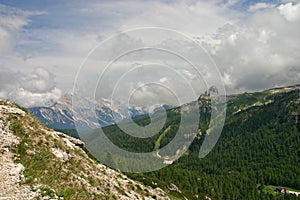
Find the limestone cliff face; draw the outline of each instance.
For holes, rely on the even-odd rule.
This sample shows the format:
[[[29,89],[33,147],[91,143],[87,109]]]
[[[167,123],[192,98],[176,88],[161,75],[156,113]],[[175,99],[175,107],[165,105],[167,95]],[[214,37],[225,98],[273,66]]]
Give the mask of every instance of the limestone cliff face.
[[[107,167],[91,159],[83,149],[84,145],[81,141],[44,127],[36,118],[32,116],[25,110],[12,103],[0,99],[0,199],[104,199],[169,199],[164,191],[159,188],[152,188],[130,179],[126,176]]]

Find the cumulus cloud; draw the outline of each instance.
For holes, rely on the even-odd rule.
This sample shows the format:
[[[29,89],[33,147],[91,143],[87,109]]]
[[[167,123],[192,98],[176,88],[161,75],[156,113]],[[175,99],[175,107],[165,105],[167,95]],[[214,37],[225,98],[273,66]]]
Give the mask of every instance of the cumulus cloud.
[[[290,2],[291,3],[284,4],[279,6],[278,9],[281,15],[282,15],[289,21],[296,21],[300,19],[300,3],[298,4],[294,4]]]
[[[9,98],[16,102],[17,103],[25,107],[42,106],[44,105],[51,100],[57,101],[61,97],[62,93],[60,89],[56,88],[50,91],[42,93],[36,93],[28,91],[21,87],[9,94]]]
[[[37,106],[41,106],[51,100],[58,100],[61,95],[61,90],[55,87],[55,76],[50,72],[42,68],[37,68],[32,72],[28,74],[11,70],[6,68],[0,68],[0,98],[9,99],[16,102],[23,106],[28,107]]]
[[[64,91],[71,91],[77,68],[91,49],[101,41],[115,33],[137,27],[151,26],[167,28],[182,32],[195,39],[211,53],[222,74],[229,93],[236,93],[241,91],[258,90],[276,86],[289,85],[299,83],[300,43],[299,0],[283,0],[281,5],[263,2],[259,2],[249,6],[249,1],[232,0],[224,1],[219,0],[207,1],[135,1],[89,1],[89,3],[67,2],[58,7],[36,22],[35,26],[30,26],[31,20],[30,16],[41,14],[41,12],[31,12],[0,5],[0,61],[2,69],[0,92],[1,96],[14,98],[21,102],[21,98],[25,98],[23,103],[27,105],[42,104],[38,99],[46,100],[60,96],[54,78],[58,83],[60,88],[64,85]],[[150,44],[134,37],[128,37],[124,34],[119,37],[112,46],[107,46],[103,52],[90,59],[90,66],[96,70],[88,75],[89,79],[84,81],[91,82],[97,79],[100,71],[104,68],[105,64],[101,59],[106,56],[112,59],[118,54],[131,49]],[[114,81],[130,68],[126,64],[131,60],[137,63],[148,64],[142,60],[147,52],[141,52],[135,57],[130,57],[117,65],[113,65],[112,70],[105,80],[105,86],[101,92],[108,93],[112,91]],[[178,66],[179,62],[169,56],[166,63],[174,69],[198,88],[204,83],[199,80],[214,76],[205,67],[201,72],[203,76],[199,77],[196,72],[186,67]],[[191,44],[170,39],[162,42],[159,46],[168,45],[181,54]],[[164,83],[181,84],[168,73],[159,76],[154,73],[140,71],[135,77],[147,74],[157,77],[157,81]],[[20,52],[21,48],[28,59],[19,59],[15,57],[16,51]],[[37,43],[39,54],[33,58],[30,52]],[[246,5],[246,11],[232,8],[240,5]],[[22,73],[4,69],[3,66],[7,67],[14,66],[14,70],[23,72]],[[155,55],[157,60],[168,58],[160,53],[160,55]],[[190,49],[191,59],[202,56],[192,55],[194,50]],[[126,86],[131,87],[135,86],[128,84],[135,79],[131,77]],[[145,94],[156,93],[148,88]],[[35,69],[35,66],[44,66],[46,69]],[[162,38],[161,34],[153,35],[154,38]],[[12,55],[4,57],[2,55],[11,53]],[[140,37],[148,38],[143,33]],[[29,97],[34,100],[29,102]],[[59,75],[56,78],[53,73]]]
[[[33,93],[44,93],[53,90],[55,87],[55,83],[54,78],[56,77],[52,73],[48,71],[43,68],[38,68],[32,73],[27,75],[22,81],[22,85],[23,89]]]
[[[36,96],[26,93],[39,94],[43,94],[48,93],[56,87],[51,73],[47,74],[40,70],[32,69],[33,67],[43,65],[49,71],[64,75],[56,78],[60,85],[67,85],[70,92],[75,75],[76,68],[92,48],[101,40],[112,33],[138,27],[151,26],[167,28],[187,33],[200,35],[214,32],[217,28],[230,20],[226,14],[229,10],[218,7],[215,2],[189,1],[174,1],[170,2],[160,1],[100,1],[92,1],[79,5],[75,1],[75,5],[68,3],[54,11],[50,9],[49,14],[43,17],[44,21],[38,21],[34,26],[30,27],[30,16],[43,13],[34,13],[6,6],[4,6],[3,20],[2,24],[7,24],[12,16],[22,16],[18,26],[15,21],[14,31],[6,32],[16,44],[9,42],[10,51],[17,45],[14,51],[21,53],[24,60],[16,60],[15,56],[3,58],[1,59],[3,66],[9,67],[15,64],[15,69],[20,71],[24,69],[28,71],[31,69],[35,71],[22,79],[22,87],[14,88],[16,98],[20,99],[25,93],[29,97],[35,98]],[[114,56],[125,50],[134,48],[141,45],[141,41],[121,35],[116,42],[115,48],[108,46],[103,54],[95,58],[93,64],[95,71],[102,67],[101,57],[106,54]],[[114,71],[109,79],[113,79],[121,73],[125,71],[126,65],[120,64]],[[183,71],[182,75],[188,78],[195,79],[195,76],[188,71]],[[22,33],[20,37],[25,37],[25,41],[16,41],[15,35]],[[93,73],[89,78],[96,81],[98,73]],[[34,49],[39,52],[35,56],[30,52]],[[14,15],[10,10],[14,10],[22,14]],[[177,82],[168,77],[168,81]],[[112,89],[108,85],[105,90]],[[234,5],[235,0],[229,2]],[[44,28],[37,28],[37,24]],[[47,17],[51,17],[51,20],[47,20]],[[105,35],[105,37],[99,37],[99,35]],[[180,46],[173,48],[181,49]],[[55,25],[50,23],[55,21]],[[13,30],[11,29],[5,28],[5,30]]]
[[[166,82],[168,80],[167,77],[164,77],[160,79],[159,82],[162,83]]]
[[[229,16],[235,12],[233,11],[230,12],[227,8],[217,6],[215,1],[195,1],[192,3],[188,3],[185,1],[175,1],[166,3],[162,2],[154,1],[149,1],[146,6],[144,1],[139,1],[141,2],[136,3],[137,11],[142,7],[148,7],[137,15],[133,16],[126,20],[122,21],[122,30],[126,30],[138,27],[147,27],[151,26],[167,28],[176,30],[191,35],[199,35],[210,34],[214,32],[217,28],[231,21]]]
[[[300,42],[299,38],[300,32],[300,22],[295,20],[298,6],[288,3],[277,6],[278,7],[253,14],[242,26],[228,25],[221,29],[217,33],[214,38],[219,44],[210,46],[213,57],[224,75],[224,81],[227,86],[230,93],[235,92],[259,90],[276,86],[290,85],[299,83],[300,67],[299,68],[300,58],[300,49],[299,51]]]
[[[298,20],[287,20],[294,16],[294,11],[298,4],[285,3],[278,5],[267,3],[259,3],[252,5],[248,10],[252,12],[247,14],[247,20],[243,19],[237,22],[230,22],[224,25],[217,24],[222,27],[212,34],[201,35],[202,32],[197,30],[188,32],[194,36],[195,32],[199,33],[195,39],[212,54],[214,60],[218,66],[223,77],[223,81],[227,88],[229,93],[236,93],[246,91],[254,91],[279,86],[297,84],[299,83],[299,73],[300,53],[299,49],[300,43],[299,37],[300,33],[300,25]],[[195,88],[203,87],[196,92],[203,92],[205,84],[196,79],[208,79],[214,76],[209,69],[203,68],[199,78],[196,72],[185,67],[180,66],[176,63],[174,58],[165,57],[161,54],[155,58],[159,60],[167,59],[170,65],[177,69],[177,71],[192,83],[197,80],[195,84]],[[173,39],[170,35],[170,40],[161,41],[160,46],[171,46],[174,51],[182,55],[188,48],[192,61],[194,57],[202,58],[203,55],[193,55],[194,51],[189,47],[189,43],[184,41]],[[162,8],[163,10],[168,8],[172,10],[177,8],[182,9],[190,9],[194,7],[196,13],[202,11],[199,4],[188,5],[181,7],[175,3]],[[161,83],[171,82],[175,85],[181,83],[171,78],[169,72],[168,81],[163,77],[159,78]],[[127,67],[122,62],[117,69],[110,73],[114,74],[125,71],[121,71]],[[134,17],[123,24],[139,24],[139,20]],[[145,59],[145,56],[140,56],[132,59],[142,63],[141,58]],[[147,12],[139,19],[142,21],[150,14]],[[187,18],[191,20],[191,24],[195,24],[191,13]],[[121,42],[119,48],[122,49],[124,44],[127,50],[126,42]],[[125,37],[127,42],[133,40],[129,37]],[[168,20],[162,20],[161,23],[165,22],[167,24]],[[148,23],[155,22],[144,20]],[[177,24],[184,24],[183,21]],[[107,48],[108,53],[111,48]],[[163,17],[168,14],[162,14]],[[285,14],[282,13],[285,9]],[[131,81],[135,80],[132,77]]]
[[[194,74],[190,71],[185,69],[180,69],[182,70],[178,70],[179,72],[180,73],[185,77],[188,79],[193,80],[197,80],[195,79],[200,78],[198,76]]]
[[[253,12],[260,10],[274,8],[276,5],[268,3],[262,2],[260,2],[253,5],[250,5],[248,11]]]

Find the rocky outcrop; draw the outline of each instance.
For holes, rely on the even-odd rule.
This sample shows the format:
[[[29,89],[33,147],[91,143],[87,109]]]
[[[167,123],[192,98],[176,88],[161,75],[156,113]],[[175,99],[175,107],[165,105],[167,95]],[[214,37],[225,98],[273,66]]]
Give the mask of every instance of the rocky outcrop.
[[[80,140],[69,136],[63,133],[57,132],[54,133],[56,134],[64,140],[70,148],[74,148],[74,146],[75,146],[79,147],[84,148],[85,146],[84,142],[83,142]]]

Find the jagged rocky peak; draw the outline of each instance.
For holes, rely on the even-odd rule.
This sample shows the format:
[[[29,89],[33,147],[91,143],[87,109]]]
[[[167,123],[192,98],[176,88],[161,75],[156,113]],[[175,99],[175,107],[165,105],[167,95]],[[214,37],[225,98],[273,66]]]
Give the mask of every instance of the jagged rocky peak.
[[[208,94],[211,95],[218,95],[219,93],[219,92],[216,86],[211,86],[208,90]]]
[[[121,173],[113,170],[101,164],[90,158],[84,150],[84,142],[47,128],[25,110],[8,101],[0,100],[0,185],[0,199],[93,199],[170,199],[162,189],[146,186],[129,178]]]
[[[204,98],[208,96],[217,96],[219,95],[219,91],[217,87],[215,86],[210,86],[205,92],[201,94],[199,98]]]

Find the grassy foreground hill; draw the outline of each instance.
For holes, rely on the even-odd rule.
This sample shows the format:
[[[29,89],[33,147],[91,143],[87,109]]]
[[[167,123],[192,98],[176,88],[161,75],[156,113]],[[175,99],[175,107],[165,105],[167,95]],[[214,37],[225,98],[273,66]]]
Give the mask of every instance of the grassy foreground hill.
[[[132,180],[125,175],[110,169],[90,158],[84,149],[84,143],[78,140],[47,128],[25,110],[14,104],[0,99],[0,195],[0,199],[13,199],[17,200],[24,199],[121,199],[169,199],[166,193],[161,188],[145,186],[139,182]]]

